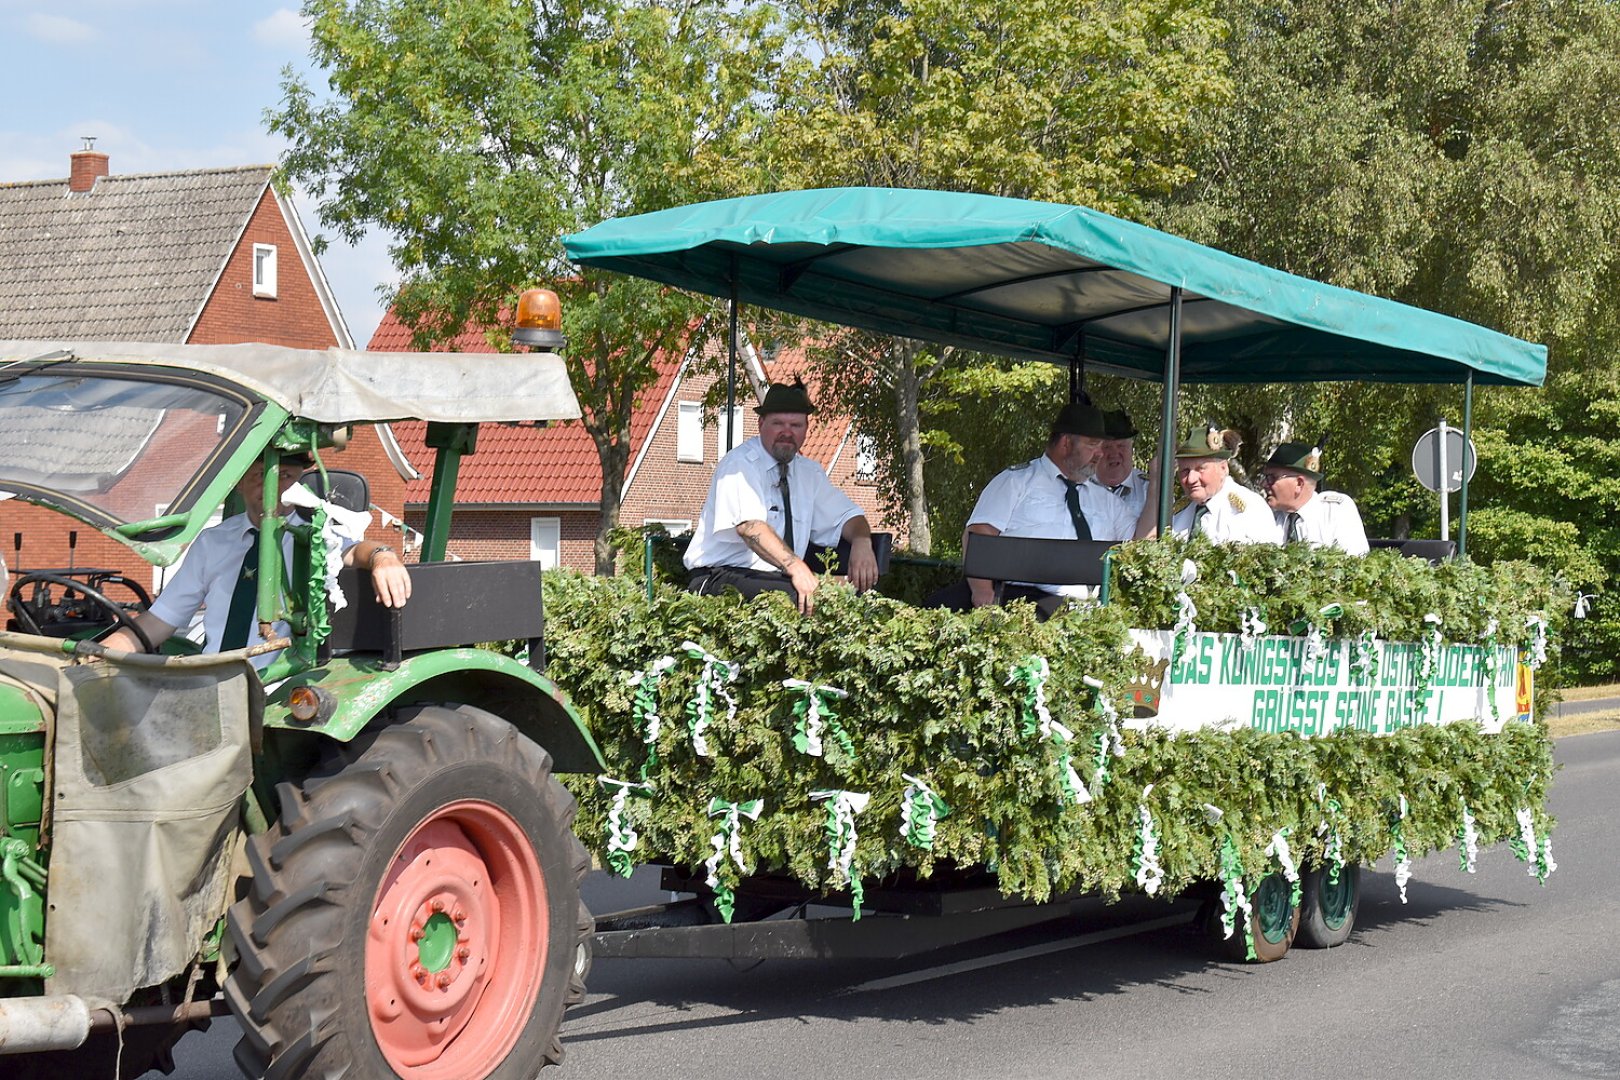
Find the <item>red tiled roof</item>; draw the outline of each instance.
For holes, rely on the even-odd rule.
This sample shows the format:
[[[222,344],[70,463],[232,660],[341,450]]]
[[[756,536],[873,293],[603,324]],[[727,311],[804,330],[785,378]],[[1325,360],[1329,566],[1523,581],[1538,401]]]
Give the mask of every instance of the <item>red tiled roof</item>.
[[[599,501],[602,482],[600,462],[593,442],[580,421],[570,421],[545,428],[488,423],[479,428],[477,452],[462,460],[457,487],[458,503],[584,504],[593,506]],[[645,440],[680,367],[681,355],[659,357],[654,363],[658,377],[638,401],[630,422],[631,461]],[[408,420],[391,425],[402,449],[423,476],[406,484],[405,500],[409,505],[427,502],[434,452],[425,446],[426,423]],[[389,310],[368,344],[372,351],[410,351],[410,331]],[[436,351],[495,352],[481,330],[470,329]],[[514,365],[522,362],[521,354],[512,356]]]

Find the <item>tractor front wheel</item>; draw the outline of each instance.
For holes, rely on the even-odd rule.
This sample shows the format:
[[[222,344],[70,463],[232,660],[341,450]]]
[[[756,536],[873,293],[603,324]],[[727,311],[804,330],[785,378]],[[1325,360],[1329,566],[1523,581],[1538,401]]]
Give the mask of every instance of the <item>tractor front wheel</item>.
[[[288,1077],[393,1077],[414,1080],[527,1079],[562,1056],[558,1033],[564,1007],[583,996],[591,920],[577,893],[589,859],[570,831],[575,802],[552,775],[550,757],[505,722],[477,709],[426,706],[332,754],[310,778],[278,786],[281,819],[270,831],[250,840],[251,890],[231,909],[228,923],[240,957],[225,994],[245,1033],[235,1049],[238,1063],[249,1075]]]

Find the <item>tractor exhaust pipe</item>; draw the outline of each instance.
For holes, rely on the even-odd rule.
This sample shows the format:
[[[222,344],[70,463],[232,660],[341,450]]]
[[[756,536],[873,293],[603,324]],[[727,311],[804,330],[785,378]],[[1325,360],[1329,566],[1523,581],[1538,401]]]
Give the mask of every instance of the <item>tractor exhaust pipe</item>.
[[[91,1029],[93,1008],[78,995],[54,995],[28,998],[13,998],[0,1000],[0,1055],[75,1049],[84,1043]]]
[[[228,1011],[222,998],[172,1005],[137,1006],[120,1010],[104,1002],[93,1005],[77,995],[54,995],[29,998],[0,999],[0,1056],[18,1054],[73,1050],[83,1045],[92,1032],[158,1024],[195,1024]]]

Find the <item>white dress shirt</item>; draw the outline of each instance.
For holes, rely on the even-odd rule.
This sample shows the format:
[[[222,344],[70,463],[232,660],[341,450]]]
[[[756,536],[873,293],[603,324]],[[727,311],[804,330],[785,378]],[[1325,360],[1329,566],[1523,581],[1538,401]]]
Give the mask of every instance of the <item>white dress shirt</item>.
[[[751,550],[735,530],[739,523],[762,520],[786,543],[787,536],[779,487],[778,463],[755,436],[739,445],[722,457],[712,478],[710,489],[684,560],[689,569],[726,566],[771,571],[780,569]],[[828,479],[820,463],[798,454],[789,463],[789,486],[793,515],[794,554],[801,557],[810,549],[837,546],[846,522],[865,513]]]
[[[1094,477],[1087,480],[1082,490],[1082,505],[1091,524],[1094,538],[1123,541],[1134,538],[1136,525],[1148,498],[1148,477],[1140,469],[1132,468],[1120,485],[1117,492]],[[1097,514],[1093,517],[1092,506],[1097,508]]]
[[[992,526],[1005,536],[1056,539],[1076,539],[1074,523],[1066,501],[1067,487],[1063,473],[1051,459],[1044,454],[1034,459],[1009,467],[992,479],[982,492],[968,520],[968,525],[981,524]],[[1107,512],[1109,523],[1118,509],[1102,500],[1120,501],[1105,488],[1100,488],[1100,495],[1087,494],[1085,483],[1078,486],[1081,509],[1093,539],[1116,539],[1099,533],[1098,527]],[[1091,596],[1095,590],[1092,586],[1010,582],[1065,596]]]
[[[1365,555],[1370,549],[1359,511],[1352,498],[1342,493],[1317,491],[1297,511],[1299,518],[1297,538],[1318,547],[1335,546],[1352,555]],[[1274,519],[1280,535],[1286,537],[1288,512],[1279,510],[1274,512]]]
[[[1210,512],[1202,521],[1201,532],[1215,542],[1263,543],[1280,544],[1282,539],[1271,509],[1262,496],[1240,484],[1229,475],[1207,503]],[[1198,504],[1190,502],[1173,516],[1171,526],[1174,535],[1183,539],[1188,537]]]

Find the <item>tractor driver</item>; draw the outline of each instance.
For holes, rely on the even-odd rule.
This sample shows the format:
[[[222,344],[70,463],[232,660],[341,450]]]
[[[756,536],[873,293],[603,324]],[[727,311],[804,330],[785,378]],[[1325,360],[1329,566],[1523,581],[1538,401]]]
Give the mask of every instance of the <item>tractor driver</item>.
[[[149,609],[135,620],[153,644],[165,641],[203,609],[204,652],[226,651],[263,643],[256,614],[257,533],[264,509],[262,469],[253,468],[235,486],[247,509],[200,532],[188,549],[183,563]],[[400,556],[388,545],[365,540],[345,545],[343,564],[369,570],[377,602],[389,607],[403,607],[412,592],[409,574]],[[309,455],[285,454],[280,459],[277,484],[285,492],[313,462]],[[136,636],[120,627],[101,641],[107,648],[131,652],[141,647]],[[264,668],[278,655],[270,651],[250,658],[256,668]],[[273,624],[272,636],[286,636],[289,628],[281,622]]]

